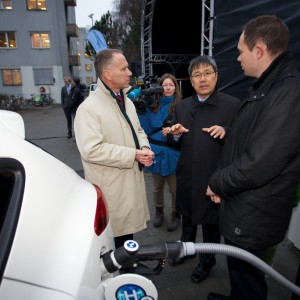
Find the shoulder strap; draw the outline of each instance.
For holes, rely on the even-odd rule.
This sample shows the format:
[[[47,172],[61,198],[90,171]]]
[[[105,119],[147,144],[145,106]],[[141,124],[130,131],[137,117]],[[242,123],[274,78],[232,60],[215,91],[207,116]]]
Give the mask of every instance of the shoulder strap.
[[[120,104],[118,100],[116,99],[117,102],[121,110],[131,129],[134,140],[135,141],[136,149],[140,149],[140,147],[138,139],[132,124],[127,114],[124,109]],[[139,162],[138,161],[139,166],[139,170],[142,171],[144,166],[144,165]]]

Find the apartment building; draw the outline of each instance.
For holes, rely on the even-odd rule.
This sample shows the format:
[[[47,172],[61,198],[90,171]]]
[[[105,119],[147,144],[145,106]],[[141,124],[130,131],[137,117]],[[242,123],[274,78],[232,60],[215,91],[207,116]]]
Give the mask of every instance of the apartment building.
[[[56,103],[60,103],[60,94],[63,84],[63,77],[66,75],[74,76],[75,68],[79,69],[80,63],[80,56],[76,44],[72,40],[78,38],[79,32],[76,22],[75,12],[76,0],[0,0],[0,94],[7,94],[22,95],[25,99],[30,97],[33,93],[39,94],[41,87],[45,87],[46,93],[49,93]]]
[[[88,56],[85,52],[86,45],[88,41],[87,39],[87,35],[90,29],[90,28],[79,27],[79,34],[78,38],[71,39],[73,40],[73,48],[77,48],[78,53],[77,51],[79,58],[80,56],[80,65],[74,67],[74,75],[79,77],[80,78],[82,83],[83,83],[87,86],[91,86],[91,83],[96,82],[96,74],[94,66],[94,61],[93,57]]]

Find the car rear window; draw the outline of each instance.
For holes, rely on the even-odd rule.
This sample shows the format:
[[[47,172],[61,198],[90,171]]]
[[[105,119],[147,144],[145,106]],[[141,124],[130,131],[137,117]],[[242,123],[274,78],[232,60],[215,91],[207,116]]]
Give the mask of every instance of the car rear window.
[[[20,211],[22,203],[25,183],[25,171],[23,165],[17,160],[9,158],[0,158],[0,189],[1,193],[0,210],[0,282],[2,278],[13,241],[19,218]]]

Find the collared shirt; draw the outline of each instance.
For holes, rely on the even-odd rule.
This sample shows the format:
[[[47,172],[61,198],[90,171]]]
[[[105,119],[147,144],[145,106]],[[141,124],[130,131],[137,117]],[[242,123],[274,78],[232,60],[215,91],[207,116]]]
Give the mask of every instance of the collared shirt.
[[[67,86],[67,92],[69,96],[70,94],[71,88],[71,84],[70,84],[68,85]]]
[[[198,101],[202,103],[208,98],[203,99],[198,93],[197,95]]]

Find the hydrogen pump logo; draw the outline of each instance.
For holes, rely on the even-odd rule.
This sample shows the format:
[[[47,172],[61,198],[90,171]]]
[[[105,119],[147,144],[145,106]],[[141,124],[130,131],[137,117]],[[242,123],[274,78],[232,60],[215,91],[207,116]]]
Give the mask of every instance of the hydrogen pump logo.
[[[121,286],[116,290],[115,295],[117,300],[153,300],[155,299],[151,296],[147,295],[145,291],[140,285],[134,284],[125,284]],[[124,248],[130,253],[134,253],[139,250],[139,245],[136,241],[132,240],[127,240],[124,244]]]
[[[153,300],[153,297],[146,295],[144,289],[139,286],[133,284],[129,284],[127,285],[121,286],[116,292],[116,299],[119,300]]]
[[[132,240],[128,240],[124,243],[124,247],[127,251],[131,252],[135,252],[139,249],[139,245],[136,241]]]

